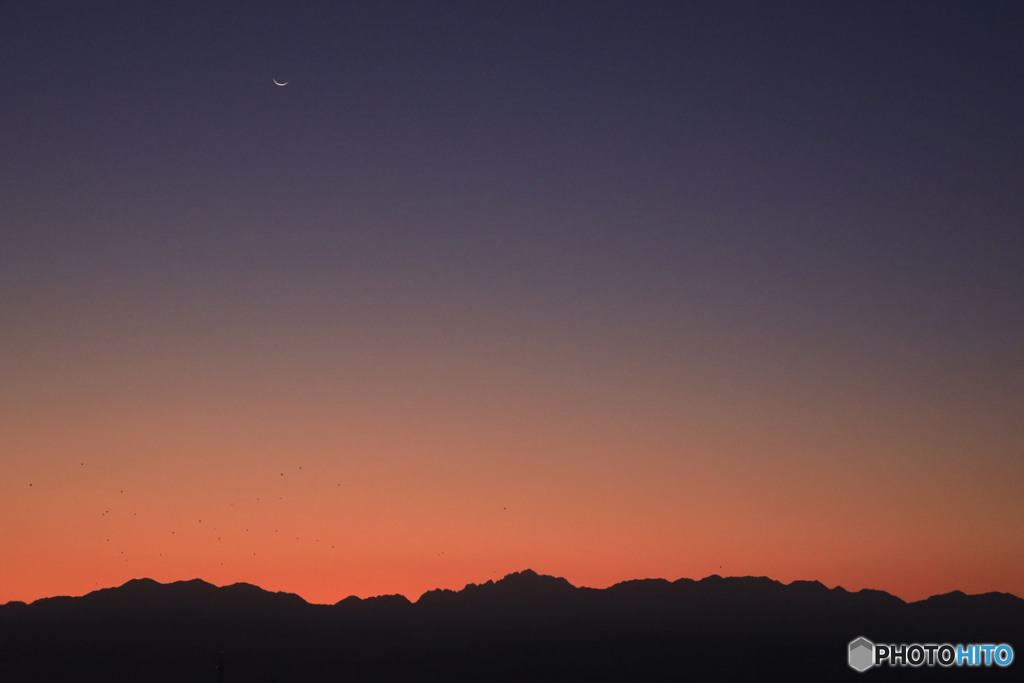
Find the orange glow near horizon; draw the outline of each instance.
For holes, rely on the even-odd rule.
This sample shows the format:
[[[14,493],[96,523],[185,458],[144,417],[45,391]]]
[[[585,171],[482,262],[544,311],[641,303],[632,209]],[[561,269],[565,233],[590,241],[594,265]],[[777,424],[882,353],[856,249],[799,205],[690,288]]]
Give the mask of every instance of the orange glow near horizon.
[[[19,561],[4,568],[1,602],[82,593],[146,576],[162,582],[200,578],[219,585],[241,582],[298,594],[311,602],[333,603],[349,595],[403,594],[412,599],[433,588],[460,588],[527,568],[564,577],[574,584],[601,587],[632,578],[762,575],[782,581],[815,580],[853,590],[876,587],[912,601],[951,590],[1023,592],[1016,546],[1006,544],[1006,532],[1023,506],[1004,473],[973,468],[967,486],[954,453],[969,446],[962,435],[933,422],[929,434],[877,404],[871,423],[889,431],[870,434],[799,401],[731,403],[729,415],[716,413],[716,401],[669,395],[648,376],[650,394],[619,385],[614,395],[633,398],[622,404],[536,369],[529,379],[539,396],[517,395],[511,377],[490,393],[473,373],[448,378],[427,368],[439,401],[394,395],[365,403],[326,399],[315,385],[290,396],[290,404],[242,392],[233,403],[218,394],[136,401],[131,391],[77,413],[49,414],[41,402],[9,412],[3,428],[15,454],[0,502],[8,554]],[[913,449],[928,456],[895,458]]]

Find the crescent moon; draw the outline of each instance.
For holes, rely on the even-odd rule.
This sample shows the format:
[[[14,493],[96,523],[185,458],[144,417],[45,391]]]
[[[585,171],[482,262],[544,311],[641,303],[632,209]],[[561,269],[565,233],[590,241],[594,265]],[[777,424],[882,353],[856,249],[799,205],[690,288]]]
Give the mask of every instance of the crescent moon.
[[[273,80],[272,78],[273,83],[278,86],[286,86],[288,83],[288,81],[282,82],[278,82],[275,77]]]

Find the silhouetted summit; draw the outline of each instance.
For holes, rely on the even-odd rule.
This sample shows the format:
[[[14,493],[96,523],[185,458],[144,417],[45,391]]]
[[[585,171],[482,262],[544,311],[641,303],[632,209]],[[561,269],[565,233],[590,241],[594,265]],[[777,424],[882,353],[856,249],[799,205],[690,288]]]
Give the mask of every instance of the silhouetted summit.
[[[879,642],[1024,642],[1024,600],[1008,594],[966,595],[956,592],[909,604],[880,590],[851,592],[807,580],[785,584],[763,577],[631,580],[603,589],[577,588],[564,579],[527,570],[458,590],[431,590],[412,603],[405,596],[348,597],[333,605],[314,605],[290,593],[274,593],[243,583],[220,587],[198,580],[161,584],[145,578],[76,598],[60,597],[0,606],[0,680],[50,683],[112,680],[164,682],[214,680],[220,652],[224,652],[227,681],[289,681],[468,680],[728,680],[742,677],[763,680],[864,680],[846,665],[846,643],[862,635]],[[914,674],[903,670],[877,670],[872,677]],[[949,675],[950,671],[928,670],[932,676]]]
[[[416,603],[421,606],[434,608],[440,606],[446,607],[469,606],[479,609],[524,609],[531,605],[549,605],[574,596],[579,590],[563,578],[537,574],[532,570],[526,570],[510,574],[495,582],[490,580],[482,584],[469,583],[460,591],[437,589],[424,593]]]

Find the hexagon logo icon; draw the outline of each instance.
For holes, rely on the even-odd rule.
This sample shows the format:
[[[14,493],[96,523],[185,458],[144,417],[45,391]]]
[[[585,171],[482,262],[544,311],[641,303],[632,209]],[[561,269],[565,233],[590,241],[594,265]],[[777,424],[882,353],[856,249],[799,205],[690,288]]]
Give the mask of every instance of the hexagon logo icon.
[[[848,656],[848,662],[850,667],[860,672],[867,671],[874,663],[874,644],[870,641],[863,637],[859,637],[849,643]]]

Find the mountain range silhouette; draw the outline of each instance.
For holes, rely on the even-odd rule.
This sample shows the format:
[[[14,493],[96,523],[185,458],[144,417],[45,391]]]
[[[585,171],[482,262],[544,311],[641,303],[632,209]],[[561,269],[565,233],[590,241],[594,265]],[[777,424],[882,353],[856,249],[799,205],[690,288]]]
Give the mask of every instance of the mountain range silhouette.
[[[568,580],[527,570],[459,590],[429,590],[413,603],[403,596],[349,597],[333,605],[310,604],[295,594],[270,592],[246,583],[218,587],[197,579],[164,584],[142,578],[80,597],[59,597],[0,605],[0,680],[14,683],[179,682],[275,683],[342,681],[705,681],[709,680],[822,681],[915,678],[1012,680],[1019,661],[1007,669],[875,668],[860,674],[847,666],[847,643],[859,636],[886,643],[1010,643],[1018,653],[1024,643],[1024,599],[1003,592],[971,595],[955,592],[909,603],[882,591],[830,589],[815,581],[778,582],[765,577],[630,580],[602,589],[575,587]]]

